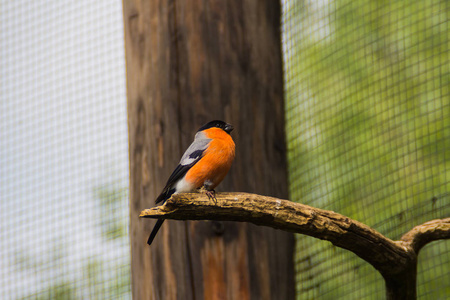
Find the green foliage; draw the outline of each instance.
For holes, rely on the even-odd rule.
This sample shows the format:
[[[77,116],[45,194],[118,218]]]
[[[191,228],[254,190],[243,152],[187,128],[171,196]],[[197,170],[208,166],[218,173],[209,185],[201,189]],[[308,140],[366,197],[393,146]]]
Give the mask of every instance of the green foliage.
[[[107,239],[115,239],[127,237],[128,232],[127,221],[127,216],[123,217],[123,206],[127,204],[123,200],[128,198],[128,188],[122,188],[118,189],[105,186],[95,188],[94,192],[99,208],[98,217],[100,221],[99,227],[101,228],[103,236]]]
[[[131,299],[131,278],[128,243],[128,212],[127,208],[128,194],[128,188],[119,188],[114,185],[106,185],[96,188],[93,192],[94,216],[96,221],[94,227],[87,230],[98,231],[98,243],[105,244],[116,249],[115,253],[99,253],[86,257],[78,258],[75,264],[72,260],[71,255],[65,245],[60,243],[66,239],[60,238],[53,241],[47,255],[34,256],[26,250],[16,253],[13,265],[18,272],[31,272],[39,283],[39,290],[31,293],[21,299],[53,299],[57,300],[88,299]]]
[[[73,288],[70,283],[66,282],[58,282],[56,283],[51,285],[41,293],[42,294],[37,295],[35,299],[40,300],[46,300],[50,299],[57,300],[68,300],[77,299],[74,297],[75,293],[75,292]]]
[[[365,223],[395,240],[414,226],[431,219],[450,216],[450,68],[449,51],[450,39],[448,2],[428,1],[407,1],[337,0],[326,2],[323,7],[314,1],[288,4],[284,18],[286,75],[286,111],[289,167],[291,199],[322,208],[334,210]],[[326,243],[307,237],[298,237],[297,266],[299,299],[337,299],[381,299],[384,294],[384,283],[375,270],[353,255]],[[438,299],[448,291],[432,282],[450,282],[449,241],[428,245],[424,251],[437,251],[437,257],[420,254],[419,271],[423,265],[445,265],[419,273],[419,296]]]

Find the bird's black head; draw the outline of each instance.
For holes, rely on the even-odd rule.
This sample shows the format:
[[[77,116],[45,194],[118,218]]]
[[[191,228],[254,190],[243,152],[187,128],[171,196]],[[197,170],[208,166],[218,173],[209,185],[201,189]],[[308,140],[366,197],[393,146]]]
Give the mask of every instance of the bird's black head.
[[[202,131],[207,129],[215,127],[223,129],[223,130],[229,134],[234,128],[232,125],[227,123],[220,120],[215,120],[207,123],[201,127],[200,127],[198,131]]]

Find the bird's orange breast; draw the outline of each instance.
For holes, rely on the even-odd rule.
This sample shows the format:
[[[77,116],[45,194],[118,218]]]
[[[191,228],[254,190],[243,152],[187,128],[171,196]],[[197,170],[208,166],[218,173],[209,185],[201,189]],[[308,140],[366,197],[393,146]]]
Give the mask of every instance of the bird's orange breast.
[[[196,188],[200,188],[208,181],[210,184],[209,188],[213,189],[224,179],[230,168],[235,156],[235,144],[230,135],[221,129],[219,128],[211,128],[204,131],[205,134],[208,138],[212,139],[204,153],[204,155],[186,174],[185,180],[191,183]]]

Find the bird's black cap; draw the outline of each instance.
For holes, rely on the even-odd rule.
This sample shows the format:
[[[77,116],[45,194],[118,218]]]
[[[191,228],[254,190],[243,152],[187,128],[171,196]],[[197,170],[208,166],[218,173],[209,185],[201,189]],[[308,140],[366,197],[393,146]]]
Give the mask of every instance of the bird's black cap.
[[[213,120],[200,127],[198,131],[202,131],[207,129],[215,127],[223,129],[225,132],[230,133],[234,128],[232,125],[220,120]]]

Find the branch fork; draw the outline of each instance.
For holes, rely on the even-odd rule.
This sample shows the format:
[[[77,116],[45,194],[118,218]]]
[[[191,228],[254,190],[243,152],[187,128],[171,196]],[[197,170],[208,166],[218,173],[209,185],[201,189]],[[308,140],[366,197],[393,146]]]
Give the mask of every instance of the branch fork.
[[[433,220],[417,226],[408,232],[398,241],[394,241],[386,237],[377,231],[362,223],[335,212],[320,209],[286,200],[260,195],[245,193],[216,193],[216,203],[199,193],[174,194],[164,205],[141,211],[140,217],[147,218],[186,220],[214,220],[248,222],[255,224],[307,235],[324,240],[330,241],[334,245],[351,251],[369,263],[382,274],[385,280],[387,289],[387,299],[415,299],[416,295],[415,289],[416,281],[417,256],[421,248],[432,241],[443,239],[450,239],[450,218]]]

